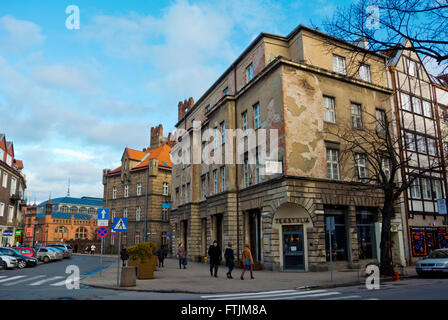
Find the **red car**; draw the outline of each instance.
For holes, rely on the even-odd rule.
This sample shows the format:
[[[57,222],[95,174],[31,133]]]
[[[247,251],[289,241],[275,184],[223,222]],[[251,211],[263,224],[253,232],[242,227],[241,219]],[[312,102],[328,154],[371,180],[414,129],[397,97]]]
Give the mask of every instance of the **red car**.
[[[36,252],[33,248],[27,247],[11,247],[11,249],[13,249],[22,255],[29,257],[37,258],[37,256]]]

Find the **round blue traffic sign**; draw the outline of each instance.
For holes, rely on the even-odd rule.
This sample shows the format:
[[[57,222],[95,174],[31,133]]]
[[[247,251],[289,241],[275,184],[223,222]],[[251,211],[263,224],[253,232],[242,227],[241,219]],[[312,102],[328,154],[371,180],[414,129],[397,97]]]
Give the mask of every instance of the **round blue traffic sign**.
[[[100,227],[99,229],[98,227],[97,234],[100,238],[103,237],[107,236],[108,232],[108,229],[105,227]]]

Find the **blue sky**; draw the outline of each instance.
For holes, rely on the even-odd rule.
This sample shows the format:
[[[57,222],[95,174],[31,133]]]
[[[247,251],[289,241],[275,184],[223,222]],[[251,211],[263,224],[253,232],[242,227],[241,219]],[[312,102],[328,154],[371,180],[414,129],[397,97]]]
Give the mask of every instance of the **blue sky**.
[[[102,196],[102,169],[119,167],[122,153],[125,147],[141,149],[148,146],[150,127],[163,123],[165,135],[174,128],[177,118],[177,102],[192,96],[196,101],[260,32],[266,32],[286,35],[300,24],[320,23],[322,17],[332,12],[343,1],[264,1],[260,0],[216,1],[73,0],[19,1],[2,0],[0,11],[0,123],[0,132],[14,142],[16,158],[23,160],[27,177],[29,200],[45,201],[51,192],[52,197],[65,196],[67,189],[67,181],[70,176],[72,196]],[[70,4],[80,8],[80,30],[69,30],[64,26],[68,15],[65,11]]]

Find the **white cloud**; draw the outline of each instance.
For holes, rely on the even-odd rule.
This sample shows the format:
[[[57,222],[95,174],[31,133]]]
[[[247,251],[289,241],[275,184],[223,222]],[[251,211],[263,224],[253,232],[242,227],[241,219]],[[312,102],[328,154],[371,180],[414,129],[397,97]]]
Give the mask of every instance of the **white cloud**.
[[[53,149],[53,152],[57,154],[66,156],[68,158],[76,158],[86,160],[95,158],[93,156],[82,152],[69,149]]]
[[[13,51],[42,44],[46,37],[42,34],[42,30],[40,26],[30,21],[19,20],[10,15],[5,15],[7,16],[0,17],[0,48],[9,51]]]

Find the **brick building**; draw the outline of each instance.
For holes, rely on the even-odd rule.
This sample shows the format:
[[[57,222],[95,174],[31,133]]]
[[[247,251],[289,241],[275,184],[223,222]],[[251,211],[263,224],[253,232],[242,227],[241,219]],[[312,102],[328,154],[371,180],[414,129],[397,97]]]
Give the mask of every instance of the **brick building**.
[[[163,138],[163,127],[161,125],[151,128],[150,144],[148,148],[144,148],[140,151],[129,148],[125,148],[121,161],[122,165],[114,170],[107,169],[103,170],[104,200],[104,206],[110,209],[110,227],[115,217],[128,217],[128,231],[122,233],[121,245],[128,246],[144,241],[151,241],[159,245],[168,243],[167,239],[169,230],[170,187],[171,181],[171,163],[170,159],[171,143],[168,138]],[[118,238],[109,234],[106,238],[106,247],[109,252],[118,252]]]
[[[50,243],[56,243],[72,241],[85,240],[98,241],[96,233],[97,228],[97,210],[103,206],[103,199],[88,197],[77,198],[71,197],[63,197],[48,200],[37,205],[32,205],[26,208],[24,220],[25,224],[25,232],[23,240],[24,244],[29,245],[36,244],[45,246]]]
[[[26,178],[22,171],[23,167],[23,161],[15,159],[13,142],[6,140],[5,134],[0,134],[0,226],[1,246],[8,244],[12,245],[22,241],[23,227],[23,208],[25,204],[24,196],[24,192],[26,188]]]
[[[358,55],[353,55],[355,44],[345,42],[304,26],[300,26],[286,37],[261,33],[198,101],[189,100],[179,103],[177,129],[186,129],[192,142],[204,147],[221,144],[226,148],[231,140],[234,155],[238,154],[234,137],[228,137],[228,129],[278,130],[278,161],[274,164],[282,170],[277,174],[266,174],[266,168],[257,159],[254,165],[248,161],[247,135],[244,139],[244,151],[239,163],[233,157],[233,164],[173,164],[171,225],[173,232],[173,247],[183,242],[191,259],[198,260],[207,255],[207,248],[216,238],[223,247],[231,240],[239,258],[245,243],[250,245],[254,259],[268,269],[317,271],[328,270],[330,254],[334,257],[336,268],[356,267],[378,259],[379,255],[382,192],[360,192],[359,173],[368,166],[361,153],[358,158],[340,162],[339,151],[345,143],[325,134],[328,128],[351,124],[354,131],[373,125],[364,119],[366,114],[379,115],[391,111],[392,93],[387,71],[387,56],[366,50]],[[330,243],[325,229],[326,217],[334,217],[336,227],[330,252]],[[215,133],[210,140],[195,142],[193,132],[197,130],[204,133],[211,128]],[[394,242],[394,262],[403,263],[403,242]],[[399,217],[392,222],[397,226],[397,236],[402,238],[401,221]],[[193,121],[201,121],[200,128],[193,128]],[[174,148],[172,154],[178,154],[178,149]]]

